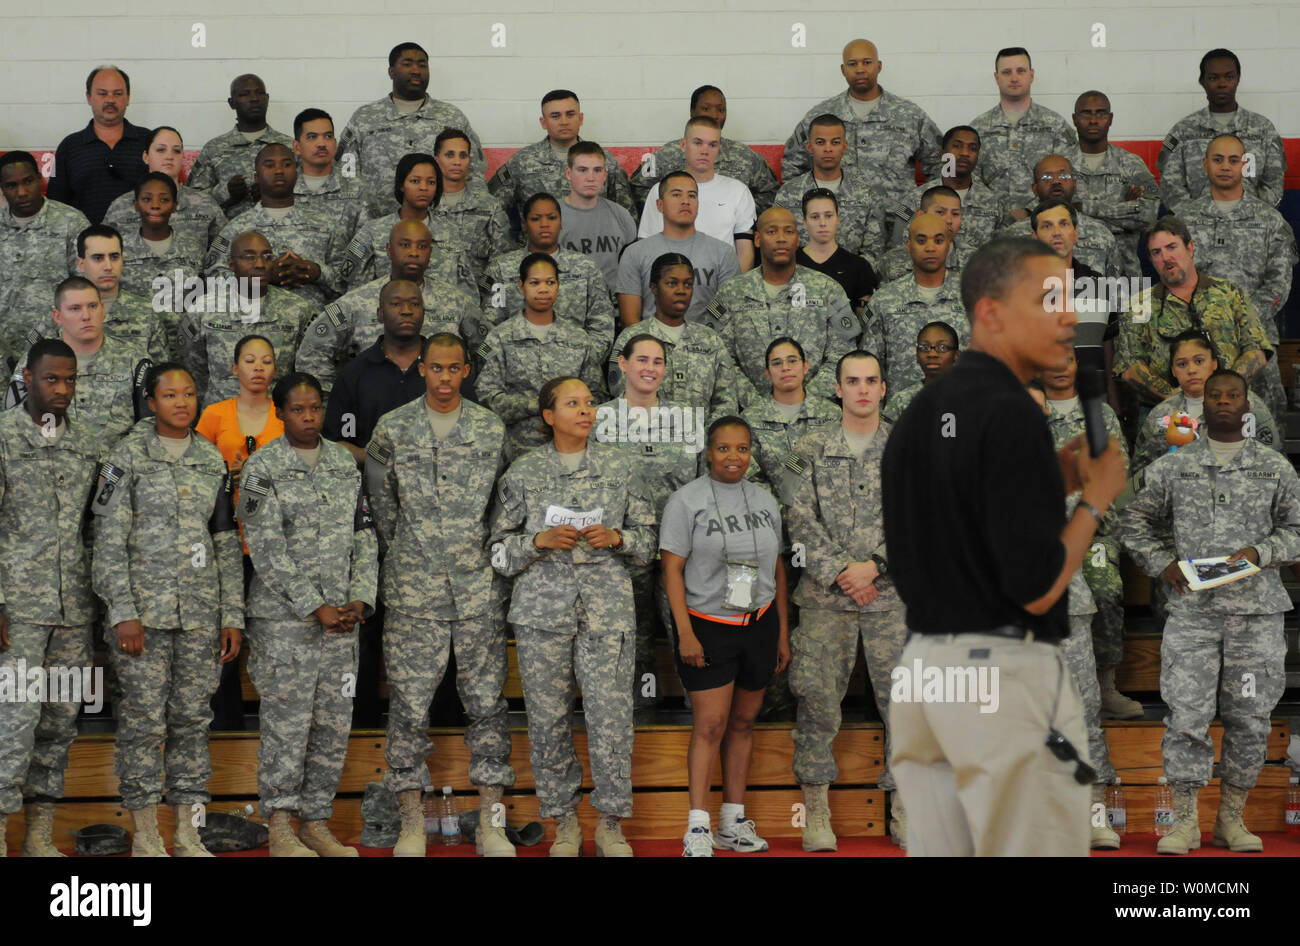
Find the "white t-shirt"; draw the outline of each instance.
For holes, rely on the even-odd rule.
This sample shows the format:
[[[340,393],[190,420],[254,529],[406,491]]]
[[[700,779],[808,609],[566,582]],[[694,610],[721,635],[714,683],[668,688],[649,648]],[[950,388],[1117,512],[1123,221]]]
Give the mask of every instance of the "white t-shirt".
[[[756,219],[756,210],[752,194],[742,182],[722,174],[716,174],[711,181],[698,185],[699,208],[695,224],[696,230],[730,245],[734,244],[735,234],[750,231]],[[663,216],[655,205],[658,195],[657,188],[652,188],[646,201],[638,232],[639,236],[643,238],[662,232],[664,228]]]

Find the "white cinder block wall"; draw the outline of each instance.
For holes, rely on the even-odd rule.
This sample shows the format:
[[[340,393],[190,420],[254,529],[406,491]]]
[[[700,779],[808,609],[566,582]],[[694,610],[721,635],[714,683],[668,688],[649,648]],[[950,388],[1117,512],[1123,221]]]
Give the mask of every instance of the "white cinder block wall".
[[[388,92],[386,52],[399,41],[414,39],[431,52],[431,92],[462,107],[487,146],[513,147],[539,139],[539,96],[554,86],[575,89],[587,115],[583,136],[610,145],[655,145],[680,133],[690,90],[704,82],[722,86],[729,99],[728,135],[753,143],[781,143],[806,108],[844,88],[837,69],[841,47],[856,35],[874,40],[880,48],[885,88],[918,101],[942,128],[965,122],[994,103],[993,54],[1001,46],[1025,45],[1035,56],[1035,100],[1068,114],[1078,92],[1095,87],[1109,93],[1116,116],[1113,139],[1159,139],[1177,119],[1205,104],[1196,80],[1198,59],[1209,48],[1226,45],[1243,59],[1242,104],[1270,116],[1283,136],[1300,136],[1300,1],[1142,0],[1139,4],[1072,0],[806,0],[478,0],[277,0],[54,0],[45,15],[33,16],[39,5],[5,4],[0,16],[0,148],[49,148],[89,120],[82,83],[91,65],[112,60],[128,71],[134,85],[128,118],[140,125],[174,124],[192,149],[234,124],[225,100],[232,76],[254,70],[269,84],[271,124],[289,133],[295,112],[314,105],[330,110],[340,131],[355,107]],[[1094,23],[1105,27],[1105,48],[1093,46]],[[203,24],[207,46],[193,46],[194,24]],[[493,46],[496,24],[504,25],[505,47]],[[807,46],[795,48],[796,24],[803,26]]]

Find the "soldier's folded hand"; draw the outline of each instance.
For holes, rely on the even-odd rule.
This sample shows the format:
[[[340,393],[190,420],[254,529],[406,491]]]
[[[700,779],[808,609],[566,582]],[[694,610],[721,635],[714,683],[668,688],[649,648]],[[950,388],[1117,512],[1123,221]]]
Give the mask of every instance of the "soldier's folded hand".
[[[314,613],[315,616],[325,630],[329,632],[342,630],[340,610],[334,606],[326,604],[322,604]]]
[[[1165,569],[1162,575],[1163,580],[1168,583],[1177,590],[1180,595],[1184,594],[1188,591],[1189,587],[1186,577],[1179,566],[1179,562],[1175,560]]]

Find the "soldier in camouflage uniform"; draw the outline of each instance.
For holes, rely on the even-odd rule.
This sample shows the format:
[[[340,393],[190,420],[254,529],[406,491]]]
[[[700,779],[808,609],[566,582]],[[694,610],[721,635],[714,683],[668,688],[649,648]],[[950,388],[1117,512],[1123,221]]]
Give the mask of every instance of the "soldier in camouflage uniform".
[[[804,436],[785,458],[792,479],[787,517],[791,545],[804,550],[804,571],[793,599],[800,609],[799,625],[791,632],[790,685],[798,700],[793,769],[803,793],[806,815],[802,838],[805,851],[836,850],[836,839],[830,824],[828,789],[839,773],[830,748],[841,724],[840,704],[846,694],[860,635],[878,711],[886,727],[886,760],[889,755],[888,712],[892,673],[908,637],[903,606],[889,578],[883,527],[880,465],[890,426],[879,417],[879,403],[885,392],[878,359],[859,349],[839,361],[836,394],[844,400],[840,421]],[[891,793],[894,818],[890,833],[902,844],[905,817],[892,775],[886,768],[878,784]]]
[[[916,340],[916,360],[924,379],[900,390],[887,392],[885,403],[881,410],[881,416],[892,424],[896,422],[906,408],[926,383],[940,376],[955,364],[960,352],[960,342],[956,330],[945,321],[928,322],[918,333]]]
[[[518,270],[520,290],[524,298],[523,311],[490,330],[478,353],[483,365],[476,386],[482,404],[498,415],[507,426],[507,456],[516,459],[525,451],[546,442],[538,426],[537,394],[550,379],[565,375],[577,376],[599,397],[603,392],[600,361],[595,360],[588,337],[569,320],[559,318],[554,308],[559,294],[558,265],[548,254],[529,254],[520,262]]]
[[[471,145],[465,132],[449,127],[438,135],[433,153],[441,175],[442,186],[438,201],[431,209],[434,216],[445,220],[451,227],[451,242],[466,250],[475,280],[481,280],[490,258],[515,248],[516,242],[511,233],[509,218],[500,203],[491,193],[481,179],[470,177]]]
[[[810,396],[830,397],[834,387],[834,371],[837,358],[855,346],[862,329],[841,286],[829,277],[794,263],[799,238],[794,217],[784,208],[774,207],[762,214],[756,226],[755,243],[761,261],[760,265],[725,282],[706,311],[706,322],[722,337],[737,367],[738,400],[743,407],[771,388],[766,372],[766,348],[773,339],[784,336],[797,339],[807,356],[811,376],[806,388]]]
[[[1234,136],[1222,135],[1210,142],[1204,162],[1210,181],[1209,194],[1184,201],[1180,212],[1197,249],[1198,271],[1232,282],[1248,295],[1274,349],[1279,345],[1282,310],[1290,294],[1293,269],[1299,258],[1292,226],[1268,203],[1244,191],[1242,174],[1245,146]],[[1277,359],[1270,359],[1264,369],[1265,399],[1274,416],[1285,416],[1287,403]]]
[[[31,369],[24,378],[30,394],[23,409],[0,412],[0,668],[26,687],[26,668],[90,668],[91,627],[97,607],[90,588],[90,560],[82,535],[98,457],[88,426],[65,416],[77,383],[75,354],[62,341],[48,340],[32,350]],[[4,830],[7,817],[26,805],[26,836],[22,852],[28,856],[60,856],[51,841],[55,800],[62,798],[69,748],[75,736],[78,703],[47,693],[45,702],[0,700],[0,856],[4,856]]]
[[[945,221],[949,232],[950,250],[944,262],[948,277],[953,277],[953,284],[959,286],[960,272],[966,261],[983,244],[972,244],[964,238],[959,239],[964,227],[964,206],[958,193],[945,185],[933,185],[922,194],[918,213],[933,213]],[[907,242],[889,248],[876,270],[883,283],[912,274],[914,265]]]
[[[12,365],[20,353],[22,342],[35,314],[44,311],[49,304],[51,288],[75,269],[77,257],[77,235],[90,224],[81,212],[70,206],[45,198],[42,192],[42,178],[35,158],[23,151],[10,151],[0,156],[0,190],[8,203],[0,209],[0,258],[4,258],[4,268],[0,275],[0,358],[6,359],[6,367]]]
[[[170,126],[159,126],[153,130],[143,159],[150,172],[166,173],[177,184],[177,196],[169,223],[188,243],[201,244],[200,259],[227,221],[225,213],[209,193],[181,183],[179,179],[184,167],[184,151],[182,138],[177,130]],[[139,225],[139,215],[135,206],[136,193],[129,191],[118,196],[110,203],[102,222],[124,233]]]
[[[183,229],[171,223],[175,216],[177,185],[168,175],[152,171],[136,185],[132,219],[123,223],[119,231],[122,285],[128,291],[150,299],[158,298],[163,304],[154,306],[161,311],[174,310],[174,282],[200,275],[209,244],[207,233],[194,228]],[[167,357],[164,351],[157,354],[160,359]]]
[[[503,575],[515,578],[508,620],[514,625],[529,728],[530,754],[542,816],[558,821],[551,856],[579,856],[583,839],[577,816],[583,772],[573,745],[570,722],[575,680],[582,690],[593,784],[590,804],[602,814],[596,833],[597,855],[631,856],[631,849],[621,834],[620,820],[632,815],[631,763],[634,737],[632,689],[635,655],[632,586],[618,558],[627,557],[645,563],[654,560],[657,539],[653,499],[635,466],[622,451],[587,438],[595,420],[595,398],[580,380],[570,377],[550,380],[539,394],[539,408],[553,438],[513,463],[499,482],[491,529],[492,565]],[[600,521],[589,524],[578,515],[601,509]]]
[[[271,856],[356,857],[358,852],[339,843],[327,828],[347,751],[357,659],[355,627],[374,611],[378,570],[376,539],[359,472],[351,454],[338,444],[320,439],[324,399],[310,375],[290,374],[278,381],[273,392],[276,414],[285,424],[285,434],[252,454],[242,468],[237,512],[254,570],[245,607],[251,656],[249,671],[261,699],[261,734],[258,769],[259,793],[264,817],[269,815]],[[292,834],[291,813],[301,817],[301,842]]]
[[[847,146],[845,121],[835,115],[825,114],[812,119],[804,145],[811,158],[812,168],[785,180],[775,198],[775,205],[789,210],[799,223],[800,240],[805,246],[810,239],[802,218],[802,199],[807,192],[817,188],[834,187],[840,223],[836,241],[849,252],[864,257],[874,265],[885,256],[891,219],[886,212],[892,201],[871,183],[872,177],[861,165],[844,165]]]
[[[751,147],[734,139],[722,137],[715,167],[716,172],[738,180],[749,189],[759,214],[772,206],[779,185],[768,162]],[[643,206],[654,186],[668,173],[685,169],[686,159],[679,139],[672,139],[655,151],[642,156],[641,163],[630,179],[631,190],[637,207]],[[726,99],[721,90],[710,84],[694,89],[691,98],[689,119],[702,116],[714,118],[723,129],[727,114]]]
[[[354,167],[340,168],[335,159],[338,147],[334,134],[334,123],[329,113],[317,108],[308,108],[295,116],[293,149],[302,166],[293,190],[295,201],[307,206],[319,206],[341,221],[349,242],[369,218],[365,195]]]
[[[999,51],[995,58],[995,80],[999,89],[999,103],[969,122],[977,131],[981,143],[980,160],[976,174],[982,182],[1004,198],[1011,213],[1018,220],[1026,219],[1032,205],[1033,166],[1044,155],[1061,152],[1075,145],[1072,127],[1057,113],[1032,101],[1031,92],[1034,75],[1031,59],[1027,51],[1020,47],[1009,47]]]
[[[625,381],[617,363],[617,356],[633,336],[649,334],[664,343],[666,363],[664,380],[658,394],[667,401],[705,408],[710,419],[737,413],[736,367],[721,338],[709,326],[684,320],[693,298],[694,274],[690,260],[680,253],[667,253],[654,260],[650,273],[650,290],[655,303],[653,316],[624,329],[615,341],[608,369],[609,391],[616,397],[623,393]]]
[[[1261,851],[1264,845],[1241,822],[1242,809],[1264,762],[1270,715],[1284,690],[1286,645],[1282,614],[1293,607],[1276,567],[1300,560],[1300,483],[1288,459],[1242,436],[1243,415],[1250,409],[1245,382],[1236,373],[1219,371],[1205,385],[1207,437],[1154,462],[1140,475],[1137,494],[1120,515],[1120,538],[1145,572],[1172,585],[1180,593],[1173,597],[1162,643],[1161,694],[1169,708],[1162,747],[1163,763],[1173,791],[1176,816],[1174,827],[1158,844],[1159,853],[1184,853],[1201,845],[1195,796],[1213,775],[1214,747],[1207,732],[1217,707],[1225,729],[1217,774],[1221,781],[1221,799],[1212,842],[1236,851]],[[1222,555],[1259,565],[1262,572],[1213,589],[1188,593],[1180,561]]]
[[[239,395],[239,382],[230,370],[238,341],[247,334],[256,333],[267,337],[276,353],[276,374],[283,378],[294,369],[294,354],[313,310],[307,301],[291,292],[270,284],[272,247],[261,233],[241,233],[231,244],[228,265],[238,281],[235,293],[228,294],[214,290],[206,295],[201,305],[190,309],[181,319],[178,332],[181,359],[199,387],[201,397],[205,405]],[[239,290],[246,286],[252,289],[252,295],[245,295]]]
[[[513,250],[495,258],[490,262],[480,283],[480,293],[486,323],[490,326],[498,325],[523,308],[523,299],[517,280],[520,262],[530,254],[542,253],[550,255],[557,263],[560,289],[555,304],[556,316],[580,328],[587,337],[592,358],[596,364],[603,364],[609,356],[614,338],[615,316],[608,287],[597,264],[585,255],[559,246],[561,215],[558,202],[548,194],[536,194],[524,203],[522,209],[527,244],[525,248]]]
[[[568,193],[567,168],[568,148],[581,139],[578,134],[584,119],[575,93],[561,89],[548,92],[542,99],[540,121],[548,136],[542,140],[519,149],[496,172],[488,183],[489,191],[502,202],[522,243],[524,235],[524,203],[537,193],[560,195]],[[639,207],[633,200],[627,175],[612,153],[607,152],[605,159],[607,174],[605,196],[628,211],[635,223],[639,218]]]
[[[1244,375],[1255,391],[1267,397],[1266,376],[1262,370],[1275,351],[1248,295],[1232,282],[1199,273],[1194,261],[1195,250],[1187,227],[1178,217],[1166,216],[1145,231],[1152,260],[1161,282],[1131,300],[1129,313],[1121,314],[1112,370],[1116,377],[1130,384],[1143,404],[1151,405],[1173,394],[1167,343],[1191,328],[1207,333],[1222,366]]]
[[[237,116],[235,128],[208,141],[201,150],[187,178],[188,187],[207,194],[220,206],[228,221],[255,207],[258,199],[258,184],[256,180],[255,158],[265,146],[272,144],[291,145],[291,137],[270,127],[265,120],[269,99],[264,83],[257,75],[247,74],[236,77],[231,84],[228,104]]]
[[[210,856],[194,830],[210,797],[206,784],[212,773],[208,743],[209,703],[219,684],[220,665],[237,659],[243,624],[243,582],[240,541],[234,518],[225,462],[214,446],[190,432],[197,410],[197,390],[187,372],[174,362],[153,367],[145,383],[154,417],[142,422],[114,448],[102,469],[92,509],[96,515],[92,585],[107,609],[110,660],[120,687],[114,764],[124,807],[132,812],[135,830],[133,853],[166,857],[157,829],[155,808],[163,795],[164,743],[168,803],[176,807],[176,855]]]
[[[433,331],[449,331],[462,337],[472,348],[482,342],[485,330],[476,297],[439,278],[437,272],[429,269],[432,245],[428,228],[420,221],[402,220],[392,227],[386,248],[391,274],[356,287],[325,307],[304,329],[296,360],[296,367],[317,377],[326,393],[330,391],[339,371],[357,353],[372,345],[382,334],[382,326],[376,317],[383,288],[393,281],[409,281],[421,287],[426,324]]]
[[[916,358],[917,337],[928,322],[943,321],[956,330],[960,347],[967,347],[970,336],[969,323],[962,304],[957,280],[949,276],[944,264],[952,246],[947,225],[938,215],[926,213],[915,216],[910,226],[907,245],[913,264],[911,273],[881,286],[869,301],[864,317],[863,347],[881,356],[887,384],[898,392],[923,380],[924,374]]]
[[[267,146],[258,153],[257,170],[261,202],[227,224],[210,248],[204,264],[206,274],[220,274],[225,271],[226,259],[237,235],[256,230],[267,239],[276,258],[267,277],[272,284],[282,287],[319,307],[341,294],[347,273],[344,262],[349,240],[343,223],[326,208],[296,203],[293,191],[298,175],[290,147],[276,144]]]
[[[340,162],[354,167],[367,193],[369,211],[372,216],[382,215],[390,208],[389,187],[399,158],[411,152],[431,152],[438,135],[448,127],[463,130],[471,142],[471,173],[481,177],[487,166],[480,141],[463,112],[449,103],[431,98],[427,93],[429,70],[427,53],[416,43],[398,44],[390,53],[388,74],[392,82],[392,92],[379,100],[360,107],[351,115],[340,140]]]
[[[386,610],[384,646],[390,693],[385,783],[397,795],[404,823],[394,856],[425,856],[425,835],[420,793],[428,779],[425,761],[433,749],[426,727],[429,704],[444,675],[453,642],[456,651],[457,687],[470,721],[464,736],[471,753],[469,775],[481,795],[477,850],[490,856],[515,856],[500,816],[503,790],[515,784],[504,685],[508,673],[503,581],[494,574],[487,549],[487,515],[496,479],[504,468],[504,424],[491,412],[461,397],[460,388],[470,369],[466,345],[455,335],[437,332],[428,338],[421,368],[427,394],[382,416],[366,450],[366,481],[384,554],[381,589]]]
[[[1077,198],[1076,207],[1086,217],[1098,220],[1107,226],[1116,240],[1123,274],[1137,277],[1142,272],[1137,249],[1143,230],[1155,221],[1161,198],[1160,188],[1144,161],[1132,152],[1108,143],[1108,134],[1113,118],[1108,98],[1100,92],[1090,91],[1082,94],[1076,101],[1072,120],[1077,133],[1078,145],[1064,152],[1074,171]]]
[[[915,103],[882,89],[877,80],[883,64],[873,43],[856,38],[844,47],[841,71],[849,87],[843,93],[820,103],[808,111],[786,141],[781,174],[787,182],[811,166],[805,146],[815,117],[831,113],[844,121],[848,149],[843,162],[865,174],[870,185],[888,200],[893,242],[901,242],[910,212],[917,163],[928,180],[940,172],[940,131],[931,118]]]
[[[1199,82],[1206,94],[1208,106],[1178,121],[1165,137],[1157,161],[1164,203],[1173,213],[1179,213],[1187,200],[1208,195],[1209,183],[1202,160],[1207,143],[1219,134],[1231,133],[1241,140],[1252,157],[1253,173],[1248,177],[1251,194],[1274,208],[1282,200],[1286,163],[1282,140],[1272,122],[1264,116],[1240,107],[1235,99],[1241,71],[1239,59],[1227,49],[1214,49],[1201,58]]]
[[[953,189],[961,203],[961,229],[964,234],[962,244],[971,254],[992,239],[994,232],[1012,222],[1006,199],[987,185],[975,172],[978,163],[981,141],[978,131],[969,125],[958,125],[948,130],[943,137],[940,174],[923,184],[917,186],[913,192],[914,206],[919,208],[921,199],[933,188],[941,184]]]

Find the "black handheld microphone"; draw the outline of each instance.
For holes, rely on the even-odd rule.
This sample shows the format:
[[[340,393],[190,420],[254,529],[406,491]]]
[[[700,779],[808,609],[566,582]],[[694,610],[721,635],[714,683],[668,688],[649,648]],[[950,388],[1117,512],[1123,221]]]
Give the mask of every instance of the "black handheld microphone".
[[[1081,366],[1078,371],[1076,379],[1076,387],[1084,416],[1086,433],[1090,455],[1095,458],[1099,456],[1106,450],[1109,440],[1109,434],[1106,427],[1103,412],[1106,394],[1105,371]]]

